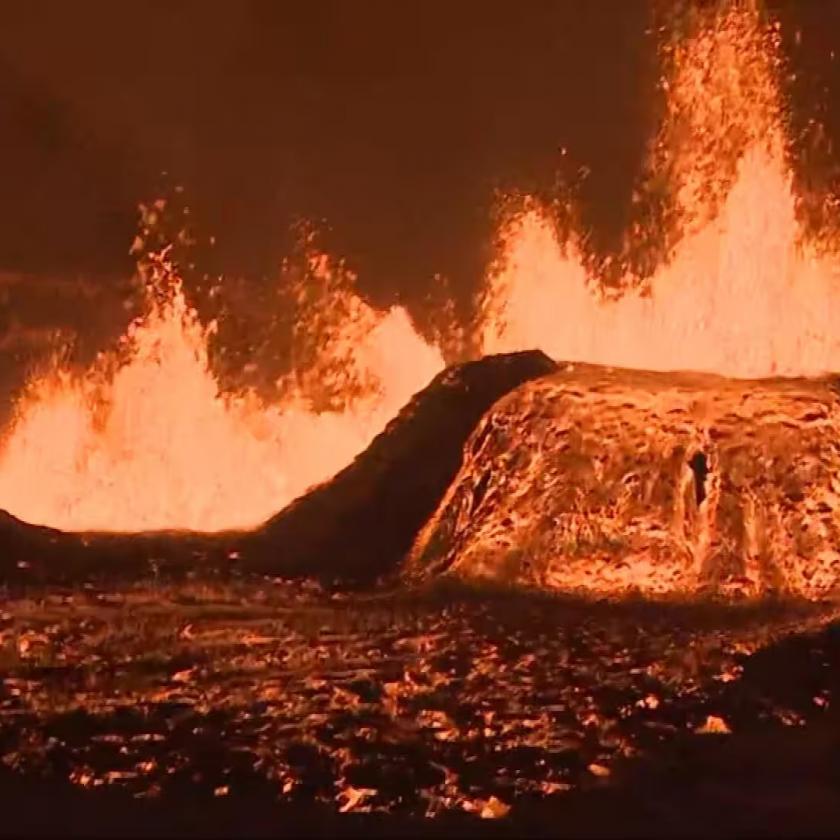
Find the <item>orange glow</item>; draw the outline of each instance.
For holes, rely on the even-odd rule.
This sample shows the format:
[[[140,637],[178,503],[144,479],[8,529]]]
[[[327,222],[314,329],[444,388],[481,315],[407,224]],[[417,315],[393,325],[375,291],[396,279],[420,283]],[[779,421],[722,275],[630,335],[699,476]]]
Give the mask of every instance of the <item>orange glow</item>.
[[[0,460],[0,506],[26,521],[68,529],[122,531],[169,529],[212,531],[256,526],[312,485],[332,476],[362,450],[404,403],[444,365],[440,354],[417,335],[405,310],[397,306],[381,314],[360,299],[324,256],[312,255],[310,265],[320,296],[304,312],[311,321],[300,325],[302,336],[309,327],[320,351],[313,365],[294,380],[282,404],[266,405],[253,393],[223,396],[208,363],[207,342],[214,326],[204,327],[187,302],[173,268],[164,255],[158,258],[149,281],[148,312],[129,327],[118,353],[105,354],[84,377],[74,378],[64,370],[33,382],[21,403]],[[326,387],[345,398],[342,407],[317,413],[309,405],[310,393]],[[329,313],[342,313],[346,319],[337,324]]]
[[[502,229],[501,256],[489,278],[481,336],[484,353],[537,347],[555,358],[653,370],[698,370],[740,377],[818,373],[840,369],[840,276],[837,262],[825,256],[829,242],[806,242],[798,226],[791,173],[786,158],[784,115],[778,97],[778,31],[762,26],[755,7],[734,3],[692,37],[663,53],[669,70],[662,83],[666,96],[666,116],[650,156],[651,180],[666,180],[672,210],[665,233],[666,253],[658,269],[642,284],[627,271],[623,283],[634,290],[608,300],[584,264],[578,236],[561,239],[548,213],[532,201]],[[631,229],[629,248],[642,232]]]
[[[753,4],[732,2],[688,38],[663,48],[665,117],[650,154],[645,190],[666,186],[668,211],[662,219],[660,266],[646,279],[624,271],[625,294],[608,299],[583,257],[580,234],[560,237],[549,213],[533,200],[502,226],[500,256],[487,275],[478,344],[484,353],[539,348],[557,359],[657,370],[697,370],[744,378],[840,370],[840,274],[829,234],[819,243],[802,236],[787,154],[785,116],[780,99],[778,30],[763,24]],[[146,314],[131,326],[118,351],[106,355],[82,378],[63,370],[30,383],[0,455],[0,507],[27,521],[74,530],[190,529],[211,531],[255,526],[314,484],[330,477],[363,449],[399,408],[443,366],[442,353],[418,336],[404,308],[377,312],[357,295],[326,257],[313,254],[309,263],[318,288],[300,288],[298,339],[315,345],[315,362],[292,373],[281,402],[267,405],[253,393],[223,395],[208,363],[207,342],[213,326],[200,324],[165,257],[157,262]],[[628,232],[629,253],[652,232],[637,225]],[[321,411],[323,392],[340,397]]]
[[[837,433],[840,403],[831,378],[746,381],[699,373],[658,373],[569,364],[558,372],[523,385],[497,402],[470,436],[460,472],[416,541],[406,569],[410,577],[422,577],[445,571],[467,579],[486,579],[561,591],[668,596],[712,595],[738,598],[781,594],[816,599],[836,596],[840,558],[840,450]]]

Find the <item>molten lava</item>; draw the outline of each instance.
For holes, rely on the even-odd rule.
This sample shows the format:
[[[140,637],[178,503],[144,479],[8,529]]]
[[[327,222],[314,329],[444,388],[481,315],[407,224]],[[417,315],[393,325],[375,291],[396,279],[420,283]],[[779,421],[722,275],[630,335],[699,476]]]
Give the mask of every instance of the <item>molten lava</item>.
[[[0,460],[0,507],[27,521],[72,530],[128,531],[170,529],[213,531],[256,526],[312,485],[330,477],[362,450],[404,403],[444,365],[440,354],[419,337],[404,310],[398,307],[379,314],[337,280],[327,259],[313,255],[311,267],[328,292],[319,307],[351,314],[338,326],[323,318],[315,325],[320,355],[282,404],[267,405],[254,394],[224,395],[209,365],[207,343],[212,327],[204,327],[187,303],[172,266],[162,258],[150,283],[164,294],[149,295],[148,312],[131,325],[117,353],[107,354],[80,379],[64,371],[32,383],[20,406]],[[342,410],[312,411],[307,402],[308,390],[335,377],[336,362],[342,363],[337,387],[351,392]]]
[[[667,56],[670,73],[663,80],[668,109],[650,160],[651,177],[667,180],[671,208],[663,261],[650,279],[641,280],[628,269],[623,284],[636,290],[609,300],[587,270],[578,236],[561,239],[548,213],[531,201],[502,230],[501,256],[490,277],[481,337],[484,353],[536,346],[554,358],[654,370],[699,370],[739,377],[814,374],[840,369],[840,271],[837,260],[825,256],[831,235],[824,231],[822,242],[807,242],[798,224],[778,86],[778,31],[761,26],[757,9],[735,3]],[[629,249],[644,236],[638,227],[630,232]]]
[[[478,335],[483,353],[539,348],[555,358],[655,370],[691,369],[742,377],[816,373],[840,369],[840,278],[826,242],[807,240],[798,222],[779,87],[779,31],[764,24],[754,4],[731,2],[685,40],[663,48],[666,114],[650,156],[642,199],[667,185],[658,269],[643,277],[631,270],[634,243],[651,240],[653,223],[629,230],[623,296],[608,300],[584,258],[580,235],[560,237],[549,213],[532,200],[502,227],[500,257],[488,273]],[[307,310],[298,332],[313,331],[319,350],[314,364],[294,377],[295,387],[277,404],[267,404],[252,393],[224,395],[207,360],[208,327],[202,326],[177,282],[169,282],[163,295],[151,296],[146,314],[132,325],[117,353],[107,354],[80,379],[63,370],[29,384],[0,455],[0,507],[27,521],[73,530],[224,529],[254,526],[350,461],[418,389],[443,367],[441,352],[418,336],[403,308],[378,313],[345,286],[329,281],[329,294]],[[341,398],[338,405],[316,411],[311,396],[325,380]],[[331,275],[328,260],[312,258],[321,278]]]
[[[818,599],[834,592],[840,579],[840,400],[836,379],[733,380],[700,373],[670,374],[570,365],[569,369],[520,386],[487,413],[467,443],[463,467],[416,544],[408,567],[415,575],[426,576],[442,571],[566,591],[578,589],[606,593],[762,595],[784,593]]]

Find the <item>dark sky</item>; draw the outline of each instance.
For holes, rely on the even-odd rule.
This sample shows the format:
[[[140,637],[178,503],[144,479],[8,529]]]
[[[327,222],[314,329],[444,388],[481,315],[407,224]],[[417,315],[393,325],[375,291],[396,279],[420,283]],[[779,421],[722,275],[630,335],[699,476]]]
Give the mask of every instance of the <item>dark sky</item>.
[[[476,287],[489,252],[493,190],[499,188],[547,189],[561,163],[558,147],[568,148],[564,171],[591,170],[582,188],[583,213],[599,247],[609,248],[621,231],[632,186],[657,114],[655,44],[648,0],[288,0],[145,0],[135,3],[112,0],[3,2],[0,60],[0,272],[26,272],[35,297],[59,276],[81,274],[105,284],[131,270],[126,254],[134,231],[136,202],[156,195],[162,169],[183,186],[201,231],[219,237],[214,268],[251,277],[272,274],[289,248],[289,225],[298,216],[327,221],[330,247],[359,270],[361,287],[378,303],[421,299],[436,271],[448,275],[461,292]],[[789,32],[804,32],[794,60],[803,72],[794,86],[802,115],[840,97],[840,81],[829,51],[840,48],[840,3],[829,0],[773,0]],[[839,116],[830,110],[821,115],[834,132]]]
[[[121,263],[133,230],[135,203],[157,189],[156,175],[165,168],[182,184],[203,225],[218,236],[225,270],[249,273],[272,272],[286,249],[289,222],[298,214],[328,221],[336,248],[358,266],[371,293],[384,297],[396,290],[411,297],[437,270],[465,283],[481,272],[493,187],[548,184],[560,160],[558,146],[569,147],[572,167],[586,163],[592,170],[587,189],[606,234],[620,225],[621,209],[646,139],[655,74],[647,3],[625,0],[508,3],[360,0],[288,2],[240,0],[145,0],[141,3],[36,1],[5,7],[0,75],[3,115],[2,193],[4,228],[0,236],[0,267],[41,269],[110,268]]]

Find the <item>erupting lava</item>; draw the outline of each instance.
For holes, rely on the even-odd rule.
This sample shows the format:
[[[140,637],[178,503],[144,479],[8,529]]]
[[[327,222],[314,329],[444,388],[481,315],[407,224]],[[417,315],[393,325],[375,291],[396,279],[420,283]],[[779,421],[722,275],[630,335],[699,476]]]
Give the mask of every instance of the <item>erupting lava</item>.
[[[169,529],[212,531],[256,526],[315,483],[327,479],[362,450],[404,403],[444,365],[440,354],[418,336],[403,308],[377,313],[340,280],[324,256],[313,255],[309,267],[325,291],[318,305],[349,316],[338,326],[323,318],[310,326],[318,331],[319,358],[282,405],[266,405],[253,393],[223,396],[208,363],[207,341],[212,328],[205,328],[187,303],[172,265],[160,257],[149,280],[148,312],[131,325],[122,342],[127,357],[118,362],[115,354],[107,354],[82,378],[73,378],[65,370],[32,383],[21,404],[0,462],[0,506],[27,521],[73,530],[127,531]],[[306,400],[308,388],[332,377],[338,365],[341,381],[330,383],[348,392],[343,410],[314,412]]]
[[[732,3],[688,39],[665,51],[666,116],[651,154],[649,183],[668,184],[668,207],[659,268],[645,279],[625,270],[626,286],[635,289],[608,301],[587,269],[578,237],[560,238],[549,215],[533,201],[503,228],[501,256],[489,273],[480,326],[481,349],[486,353],[539,347],[554,358],[659,370],[690,369],[743,377],[815,373],[840,369],[840,283],[836,264],[801,234],[786,149],[785,115],[780,101],[778,30],[764,26],[756,7]],[[81,380],[64,371],[32,383],[22,399],[0,455],[0,507],[25,520],[73,530],[134,530],[176,528],[210,531],[255,526],[313,484],[329,477],[362,449],[408,399],[444,365],[440,351],[420,338],[401,307],[379,314],[341,284],[326,283],[348,318],[322,335],[320,359],[288,400],[268,406],[252,394],[224,396],[207,362],[208,329],[199,322],[177,282],[170,282],[123,339],[122,357],[106,356]],[[361,392],[349,386],[343,409],[317,412],[309,406],[305,385],[344,365],[347,381],[366,383]],[[651,232],[637,226],[627,235],[631,246]],[[312,258],[322,279],[332,271],[326,259]],[[158,271],[173,271],[163,260]]]
[[[624,285],[636,289],[610,301],[588,273],[578,238],[560,239],[549,215],[532,202],[503,228],[501,257],[489,280],[482,337],[483,351],[489,353],[534,346],[555,358],[653,370],[698,370],[738,377],[814,374],[840,369],[840,275],[837,262],[823,256],[827,249],[805,239],[797,222],[792,175],[786,159],[786,137],[778,84],[779,60],[778,30],[761,25],[758,11],[750,5],[734,4],[691,38],[676,46],[669,56],[671,71],[662,81],[666,94],[666,116],[651,156],[650,171],[668,184],[672,229],[664,233],[666,254],[654,274],[643,282],[627,268]],[[629,250],[644,232],[637,227],[629,233]]]

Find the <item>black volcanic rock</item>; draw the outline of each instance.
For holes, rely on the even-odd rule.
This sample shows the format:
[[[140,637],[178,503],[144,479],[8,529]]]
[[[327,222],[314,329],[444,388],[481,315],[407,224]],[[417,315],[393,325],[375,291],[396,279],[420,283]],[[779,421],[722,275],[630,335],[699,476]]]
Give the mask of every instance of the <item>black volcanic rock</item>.
[[[464,443],[483,415],[500,397],[527,381],[555,372],[557,365],[541,352],[530,351],[494,356],[452,367],[438,375],[427,388],[417,394],[358,458],[328,482],[313,489],[270,520],[247,542],[245,556],[251,555],[249,566],[267,572],[277,569],[297,575],[311,574],[367,582],[393,569],[410,547],[417,533],[434,510],[461,466]]]
[[[90,580],[123,581],[147,577],[172,576],[182,577],[201,568],[201,563],[207,561],[216,570],[242,538],[240,534],[222,534],[216,535],[170,532],[126,534],[96,533],[71,533],[23,522],[4,511],[0,511],[0,584],[74,584]]]
[[[488,357],[446,369],[408,403],[364,452],[332,479],[314,488],[253,532],[212,535],[185,533],[114,534],[74,534],[24,523],[0,510],[0,583],[69,583],[92,578],[129,579],[153,575],[182,575],[200,571],[257,573],[280,577],[313,577],[328,581],[368,583],[396,568],[426,519],[430,516],[461,466],[464,443],[483,415],[499,398],[526,381],[552,373],[557,367],[545,354],[535,351]]]

